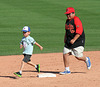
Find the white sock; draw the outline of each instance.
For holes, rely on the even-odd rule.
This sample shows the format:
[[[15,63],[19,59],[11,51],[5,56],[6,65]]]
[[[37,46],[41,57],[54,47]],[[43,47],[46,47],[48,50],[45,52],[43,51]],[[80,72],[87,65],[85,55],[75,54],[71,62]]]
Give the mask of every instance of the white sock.
[[[86,56],[86,61],[88,61],[88,58]]]
[[[20,71],[19,71],[21,75],[22,73],[21,69]]]
[[[37,65],[35,65],[35,68],[37,68]]]
[[[69,67],[65,67],[65,70],[70,71]]]

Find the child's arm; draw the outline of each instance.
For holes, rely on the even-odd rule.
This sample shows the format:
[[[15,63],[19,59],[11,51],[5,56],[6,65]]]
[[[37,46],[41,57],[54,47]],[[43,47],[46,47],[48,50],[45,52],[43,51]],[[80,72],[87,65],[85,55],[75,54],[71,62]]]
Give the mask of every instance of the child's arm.
[[[35,45],[37,45],[42,51],[43,47],[41,45],[36,42],[35,41]]]
[[[22,45],[23,43],[21,39],[20,45],[20,49],[24,46]]]
[[[20,50],[23,46],[22,43],[21,45],[20,43]]]

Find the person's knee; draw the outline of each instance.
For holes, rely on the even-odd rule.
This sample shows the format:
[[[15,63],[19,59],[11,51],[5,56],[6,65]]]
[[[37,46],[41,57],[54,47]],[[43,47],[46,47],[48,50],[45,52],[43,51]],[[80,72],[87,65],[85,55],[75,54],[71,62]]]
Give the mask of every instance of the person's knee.
[[[86,61],[86,58],[84,57],[75,57],[79,60]]]
[[[76,59],[80,60],[82,58],[78,57],[75,56]]]
[[[67,54],[63,54],[63,56],[69,56],[71,54],[69,53],[65,53]]]
[[[67,59],[70,54],[68,53],[64,54],[63,53],[63,58],[66,59]]]

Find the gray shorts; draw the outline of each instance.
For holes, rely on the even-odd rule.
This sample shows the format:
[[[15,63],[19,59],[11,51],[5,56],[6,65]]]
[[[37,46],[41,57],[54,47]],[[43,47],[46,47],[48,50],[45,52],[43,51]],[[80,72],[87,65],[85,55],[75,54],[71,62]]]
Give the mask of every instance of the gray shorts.
[[[63,54],[65,54],[70,53],[76,57],[83,57],[83,55],[84,47],[82,46],[77,47],[72,49],[69,49],[65,47],[64,46]]]
[[[24,54],[23,53],[24,57],[23,61],[27,63],[27,62],[31,61],[30,57],[31,59],[31,55]]]

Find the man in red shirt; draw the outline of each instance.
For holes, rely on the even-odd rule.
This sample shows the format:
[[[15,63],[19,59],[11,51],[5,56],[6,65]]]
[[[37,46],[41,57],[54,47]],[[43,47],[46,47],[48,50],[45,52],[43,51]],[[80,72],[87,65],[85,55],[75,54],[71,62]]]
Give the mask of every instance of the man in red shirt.
[[[63,54],[63,58],[64,62],[65,70],[64,72],[60,72],[60,74],[69,74],[71,73],[69,67],[69,60],[68,56],[70,55],[74,55],[77,59],[85,62],[87,66],[87,69],[90,69],[91,68],[91,64],[90,59],[91,58],[83,56],[84,47],[85,41],[85,35],[81,20],[76,16],[75,17],[75,12],[74,8],[70,7],[69,7],[65,10],[67,11],[63,14],[66,14],[67,18],[65,25],[65,31],[66,29],[64,40],[65,45],[64,47]]]

